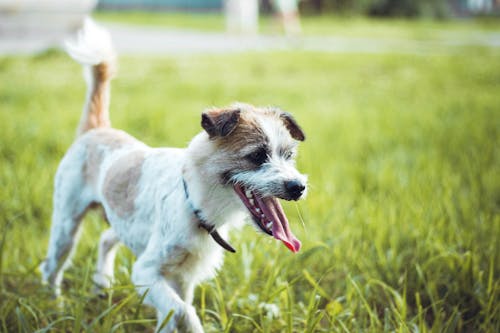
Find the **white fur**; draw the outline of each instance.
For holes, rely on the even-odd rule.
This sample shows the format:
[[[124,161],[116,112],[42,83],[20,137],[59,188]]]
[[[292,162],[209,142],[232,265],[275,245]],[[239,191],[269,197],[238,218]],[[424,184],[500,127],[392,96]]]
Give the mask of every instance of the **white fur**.
[[[83,64],[90,65],[96,65],[102,62],[112,60],[116,57],[115,52],[112,46],[111,37],[108,31],[98,25],[88,17],[84,21],[83,28],[78,33],[75,39],[66,41],[64,45],[66,50],[74,59]]]
[[[100,239],[97,268],[93,278],[96,284],[109,288],[113,279],[113,263],[117,244],[120,241],[130,248],[137,257],[132,272],[132,280],[141,295],[148,290],[145,303],[157,308],[159,325],[172,309],[175,315],[162,331],[171,333],[177,328],[190,332],[203,332],[202,325],[192,305],[194,287],[203,280],[212,277],[223,262],[223,250],[204,229],[200,228],[193,214],[192,206],[201,209],[204,218],[214,224],[223,238],[227,238],[229,229],[240,225],[249,213],[231,187],[220,182],[220,166],[209,163],[218,148],[205,132],[196,135],[186,149],[166,148],[151,148],[121,131],[109,128],[95,128],[78,137],[60,163],[55,179],[54,204],[50,241],[46,261],[41,265],[42,278],[59,294],[63,271],[68,263],[77,238],[80,222],[87,208],[93,203],[101,204],[111,228],[103,232]],[[297,178],[305,184],[306,178],[295,169],[293,159],[284,159],[279,153],[280,148],[295,150],[296,145],[278,117],[259,123],[269,139],[273,153],[265,168],[235,175],[233,181],[242,183],[267,195],[280,195],[284,180]],[[139,152],[142,157],[138,179],[126,179],[136,186],[133,199],[133,210],[126,214],[116,209],[106,192],[106,178],[114,175],[112,170]],[[68,46],[71,55],[88,67],[114,58],[108,34],[91,22],[87,22],[84,32],[79,34],[78,41]],[[90,181],[85,173],[86,163],[92,154],[96,154],[102,158],[92,175],[96,182]],[[121,140],[122,145],[114,146],[106,142],[103,137]],[[189,190],[189,202],[187,201],[182,181],[184,179]],[[251,106],[239,105],[244,109]]]

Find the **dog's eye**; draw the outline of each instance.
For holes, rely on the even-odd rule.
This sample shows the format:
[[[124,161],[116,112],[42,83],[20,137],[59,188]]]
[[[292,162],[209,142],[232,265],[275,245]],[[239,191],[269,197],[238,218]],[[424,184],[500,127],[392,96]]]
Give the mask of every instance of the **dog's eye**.
[[[253,152],[248,155],[247,156],[248,161],[249,160],[256,165],[260,165],[264,163],[267,159],[267,153],[265,149],[263,148]]]

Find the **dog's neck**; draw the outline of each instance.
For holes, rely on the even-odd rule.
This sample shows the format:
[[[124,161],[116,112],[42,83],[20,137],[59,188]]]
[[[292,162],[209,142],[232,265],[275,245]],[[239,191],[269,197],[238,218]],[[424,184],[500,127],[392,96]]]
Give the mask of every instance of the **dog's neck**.
[[[203,218],[218,230],[224,226],[233,224],[244,219],[245,215],[245,209],[231,186],[222,184],[220,177],[217,172],[207,161],[216,148],[213,142],[209,141],[207,134],[203,132],[193,138],[186,150],[186,156],[183,171],[183,176],[188,188],[191,205],[202,212]]]
[[[233,253],[237,251],[227,242],[221,237],[216,228],[215,225],[206,220],[203,215],[203,212],[194,205],[191,200],[188,187],[186,182],[184,178],[182,180],[185,197],[189,208],[197,221],[199,227],[205,230],[214,240],[218,244],[223,248],[228,251]]]

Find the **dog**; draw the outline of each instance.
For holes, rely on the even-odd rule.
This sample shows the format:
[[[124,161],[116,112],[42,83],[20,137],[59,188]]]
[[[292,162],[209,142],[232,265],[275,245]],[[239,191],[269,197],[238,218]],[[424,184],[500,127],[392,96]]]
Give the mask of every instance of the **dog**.
[[[111,286],[113,279],[113,266],[117,245],[123,243],[130,248],[137,258],[133,266],[131,278],[138,292],[146,295],[143,302],[157,309],[158,327],[173,310],[171,318],[160,331],[171,332],[176,329],[189,332],[203,332],[203,327],[192,304],[194,289],[200,282],[213,276],[222,265],[224,250],[236,252],[227,240],[229,229],[243,225],[245,220],[260,231],[281,241],[293,252],[298,252],[302,244],[293,234],[279,200],[298,200],[307,194],[307,177],[297,171],[294,163],[298,143],[305,140],[304,132],[290,114],[274,107],[255,107],[247,104],[237,103],[225,108],[206,109],[201,116],[202,132],[195,136],[186,148],[151,148],[123,131],[111,128],[108,110],[110,99],[110,82],[115,73],[116,58],[109,33],[88,18],[75,39],[68,42],[66,48],[71,57],[83,65],[88,91],[76,139],[59,164],[55,178],[52,223],[47,255],[41,266],[42,279],[59,295],[63,272],[68,264],[77,239],[79,226],[87,210],[101,205],[110,228],[103,232],[99,240],[97,267],[93,279],[97,285],[106,288]]]

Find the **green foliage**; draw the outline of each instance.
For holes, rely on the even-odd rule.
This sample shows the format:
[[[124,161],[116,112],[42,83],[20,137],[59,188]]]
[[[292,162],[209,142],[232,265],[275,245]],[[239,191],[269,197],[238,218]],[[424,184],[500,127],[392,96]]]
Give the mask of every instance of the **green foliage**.
[[[410,21],[403,19],[394,18],[390,20],[373,17],[332,15],[309,16],[303,14],[301,21],[304,36],[313,35],[367,38],[393,38],[415,40],[428,40],[445,42],[467,39],[481,31],[488,32],[498,32],[499,21],[494,19],[479,18],[464,20],[449,20],[445,21],[431,20],[416,20]],[[202,31],[225,31],[225,19],[222,13],[214,13],[198,14],[175,12],[157,12],[135,11],[118,12],[108,11],[97,11],[93,15],[97,20],[112,23],[122,23],[134,25],[162,27],[180,29],[178,28]],[[274,17],[260,16],[259,21],[259,32],[266,34],[278,33],[281,27]]]
[[[372,0],[368,12],[370,15],[379,16],[388,16],[411,17],[427,17],[442,18],[448,16],[450,13],[449,0],[417,0],[419,1],[411,0]]]
[[[358,14],[376,16],[405,17],[423,17],[442,18],[451,15],[450,0],[353,0],[325,0],[304,3],[303,8],[306,12],[310,7],[314,7],[321,3],[320,8],[323,13],[330,12],[344,14]]]
[[[211,31],[216,30],[222,31],[225,27],[225,21],[223,15],[220,13],[191,13],[160,11],[119,11],[99,10],[92,15],[97,19],[120,23],[173,27],[183,29],[207,30]]]
[[[165,145],[184,146],[199,129],[199,114],[206,106],[225,105],[237,100],[266,105],[276,104],[293,113],[308,135],[300,150],[298,167],[310,175],[310,192],[305,202],[284,204],[295,233],[303,242],[303,250],[295,256],[277,242],[247,227],[231,236],[238,253],[228,256],[217,278],[198,287],[194,304],[208,332],[498,332],[500,328],[500,236],[499,115],[500,62],[498,52],[464,48],[460,54],[422,55],[396,55],[324,54],[293,52],[163,58],[120,58],[120,73],[113,86],[111,113],[115,128],[123,128],[153,146]],[[98,213],[87,216],[73,266],[66,272],[61,305],[51,298],[48,290],[40,284],[37,267],[45,254],[49,233],[53,176],[59,160],[73,140],[84,96],[84,85],[79,67],[66,56],[54,51],[36,57],[0,58],[0,231],[0,332],[154,332],[154,314],[129,285],[133,255],[121,248],[116,263],[117,284],[103,298],[93,294],[90,278],[95,262],[98,235],[105,227]]]

